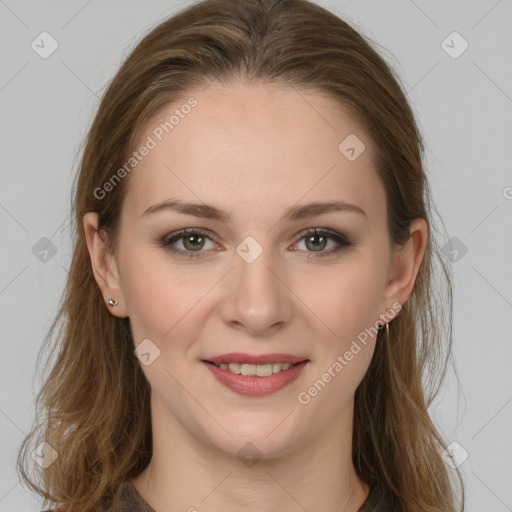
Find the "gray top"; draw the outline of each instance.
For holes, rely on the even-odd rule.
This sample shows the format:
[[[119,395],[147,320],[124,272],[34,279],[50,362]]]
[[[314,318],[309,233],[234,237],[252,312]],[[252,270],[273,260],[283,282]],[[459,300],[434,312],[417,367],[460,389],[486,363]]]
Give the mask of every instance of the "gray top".
[[[116,512],[155,512],[143,499],[132,484],[128,481],[124,481],[122,490],[118,507],[116,507]],[[385,499],[379,488],[373,488],[358,512],[392,512],[390,508],[386,504]]]

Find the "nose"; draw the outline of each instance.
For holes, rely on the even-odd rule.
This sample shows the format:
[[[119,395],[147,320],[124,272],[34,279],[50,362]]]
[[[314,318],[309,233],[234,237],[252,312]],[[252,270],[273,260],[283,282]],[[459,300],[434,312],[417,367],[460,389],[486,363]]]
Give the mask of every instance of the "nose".
[[[250,262],[238,254],[234,254],[234,267],[224,282],[225,292],[221,308],[223,320],[232,327],[243,329],[253,334],[260,334],[281,328],[289,322],[293,312],[293,294],[283,266],[277,257],[273,258],[272,250],[262,247],[262,252],[254,261]]]

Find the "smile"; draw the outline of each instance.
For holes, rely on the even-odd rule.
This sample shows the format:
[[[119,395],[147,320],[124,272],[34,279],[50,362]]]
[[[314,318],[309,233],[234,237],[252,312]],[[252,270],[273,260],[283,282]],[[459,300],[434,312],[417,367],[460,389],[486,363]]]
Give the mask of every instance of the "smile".
[[[281,390],[299,378],[302,372],[310,361],[306,360],[292,364],[290,363],[272,363],[260,364],[236,363],[218,363],[202,360],[203,363],[213,375],[217,381],[230,390],[240,395],[255,397],[264,397],[275,393]]]
[[[219,363],[221,364],[211,363],[223,370],[227,370],[235,374],[240,374],[246,376],[250,376],[267,377],[280,372],[284,370],[288,370],[292,365],[289,363],[273,363],[261,365],[257,365],[245,363],[240,364],[238,363]]]

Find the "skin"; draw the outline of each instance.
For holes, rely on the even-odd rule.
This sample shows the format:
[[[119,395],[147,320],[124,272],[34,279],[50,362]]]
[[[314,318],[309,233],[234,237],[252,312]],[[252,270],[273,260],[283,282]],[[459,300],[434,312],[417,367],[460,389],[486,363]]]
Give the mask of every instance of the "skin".
[[[318,380],[364,329],[374,325],[395,304],[403,304],[410,296],[427,241],[428,227],[422,218],[412,221],[410,242],[395,249],[388,238],[385,190],[373,166],[373,146],[362,127],[331,99],[317,92],[298,91],[284,86],[238,82],[229,86],[213,84],[167,107],[145,125],[142,141],[192,95],[199,103],[131,172],[121,215],[118,254],[109,255],[97,228],[97,214],[90,212],[83,219],[94,275],[106,301],[112,296],[119,306],[108,309],[113,315],[130,318],[135,346],[148,337],[160,351],[160,356],[143,369],[152,389],[153,458],[147,469],[131,481],[145,501],[156,510],[233,511],[243,509],[260,512],[278,508],[283,512],[312,511],[357,511],[368,495],[369,487],[356,475],[351,459],[354,392],[370,364],[376,337],[369,337],[367,345],[305,406],[296,397]],[[239,395],[220,384],[200,360],[231,352],[259,354],[279,352],[303,356],[311,361],[296,381],[273,395],[258,398]],[[213,205],[232,214],[228,223],[165,211],[149,216],[141,216],[147,208],[170,198]],[[342,200],[360,206],[367,215],[346,211],[331,212],[291,222],[279,220],[287,208],[315,201]],[[191,252],[198,246],[203,257],[186,259],[159,245],[160,238],[184,228],[201,228],[209,233],[202,246],[180,238],[173,247]],[[354,245],[321,258],[337,245],[330,237],[318,249],[299,233],[308,228],[324,228],[345,234]],[[349,161],[337,147],[350,134],[356,134],[367,148],[355,161]],[[263,251],[250,265],[236,253],[237,246],[250,235]],[[251,468],[241,462],[236,453],[250,441],[262,456]]]

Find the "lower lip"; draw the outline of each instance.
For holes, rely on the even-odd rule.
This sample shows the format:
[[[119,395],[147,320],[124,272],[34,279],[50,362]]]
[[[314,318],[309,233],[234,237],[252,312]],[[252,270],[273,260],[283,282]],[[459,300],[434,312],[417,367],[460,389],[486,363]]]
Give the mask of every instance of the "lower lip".
[[[222,369],[210,363],[202,361],[212,373],[218,381],[231,390],[242,395],[256,397],[262,397],[270,395],[282,389],[297,379],[300,375],[309,361],[307,360],[296,364],[287,369],[267,377],[246,376],[239,374],[235,374],[226,369]]]

